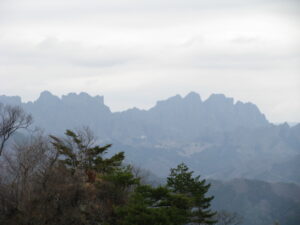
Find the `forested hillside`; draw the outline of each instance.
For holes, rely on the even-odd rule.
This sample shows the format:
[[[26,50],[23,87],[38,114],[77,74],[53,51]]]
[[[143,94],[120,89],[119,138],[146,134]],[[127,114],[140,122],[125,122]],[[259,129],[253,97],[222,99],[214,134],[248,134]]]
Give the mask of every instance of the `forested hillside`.
[[[64,137],[50,136],[45,136],[40,132],[29,132],[27,138],[13,146],[8,144],[8,140],[20,129],[27,129],[31,123],[31,117],[20,108],[0,105],[0,144],[1,148],[0,157],[0,223],[10,225],[97,225],[101,224],[110,225],[182,225],[190,223],[199,224],[216,224],[218,214],[210,209],[210,202],[214,198],[206,195],[210,186],[205,180],[201,180],[199,176],[194,176],[187,166],[183,163],[172,169],[168,178],[166,185],[160,185],[156,187],[143,183],[141,174],[133,166],[124,164],[124,152],[119,152],[108,157],[106,153],[110,150],[111,144],[100,146],[95,144],[95,140],[90,130],[86,129],[75,132],[67,130]]]

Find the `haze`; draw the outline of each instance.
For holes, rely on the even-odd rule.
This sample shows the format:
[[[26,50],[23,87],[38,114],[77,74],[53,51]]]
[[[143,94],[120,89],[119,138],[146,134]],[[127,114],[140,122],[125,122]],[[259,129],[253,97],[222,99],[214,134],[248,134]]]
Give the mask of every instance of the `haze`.
[[[0,95],[21,95],[24,101],[35,100],[42,90],[48,90],[57,95],[85,91],[93,95],[104,95],[106,104],[114,111],[122,110],[131,107],[148,108],[154,105],[156,100],[179,94],[184,95],[191,91],[199,92],[204,99],[212,93],[221,93],[245,102],[250,101],[256,104],[271,122],[300,122],[300,76],[299,71],[300,41],[300,5],[298,0],[251,0],[247,1],[231,0],[188,0],[184,1],[172,0],[131,1],[85,0],[54,0],[50,1],[28,0],[24,1],[12,0],[0,0]]]

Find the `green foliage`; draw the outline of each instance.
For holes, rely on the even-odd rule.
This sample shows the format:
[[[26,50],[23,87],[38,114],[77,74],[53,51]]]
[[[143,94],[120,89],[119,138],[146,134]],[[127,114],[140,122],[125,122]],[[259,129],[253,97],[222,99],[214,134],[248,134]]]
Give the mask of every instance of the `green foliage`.
[[[114,171],[115,172],[108,175],[102,176],[104,179],[115,184],[119,189],[123,190],[132,185],[136,185],[139,184],[139,178],[135,178],[131,171],[132,171],[132,168],[129,166],[126,167],[120,168]]]
[[[214,224],[215,222],[214,217],[216,213],[210,210],[210,203],[214,197],[206,197],[205,195],[210,187],[210,184],[206,184],[206,180],[200,180],[200,176],[193,177],[193,171],[189,171],[189,168],[183,163],[172,169],[171,168],[171,172],[167,180],[167,187],[175,193],[183,194],[189,197],[191,202],[190,211],[190,222],[193,222],[195,224]]]
[[[126,225],[151,224],[158,225],[162,224],[167,225],[183,225],[188,223],[199,224],[213,224],[216,222],[213,218],[216,214],[210,210],[210,202],[214,197],[204,197],[211,185],[205,184],[205,180],[200,180],[200,176],[192,177],[193,172],[190,172],[188,168],[185,164],[181,164],[176,168],[171,170],[167,185],[154,188],[150,186],[144,185],[138,186],[135,191],[131,196],[130,201],[124,206],[118,207],[116,211],[118,216],[117,224]]]
[[[156,187],[156,188],[146,185],[141,185],[135,189],[135,191],[132,195],[128,204],[122,207],[117,208],[116,212],[118,216],[118,219],[115,224],[126,225],[141,225],[139,224],[148,225],[176,225],[185,224],[187,221],[187,211],[189,203],[189,199],[184,196],[171,193],[167,187]]]
[[[121,165],[125,157],[124,152],[120,152],[116,154],[109,158],[105,158],[103,157],[107,151],[111,146],[110,144],[103,146],[90,146],[89,142],[85,144],[84,142],[89,139],[88,134],[84,136],[77,134],[70,130],[67,130],[65,134],[68,138],[65,140],[51,135],[53,145],[57,150],[61,156],[61,160],[67,167],[71,169],[74,174],[76,169],[83,169],[87,171],[94,171],[98,173],[111,173]]]
[[[15,158],[20,161],[10,161],[7,165],[17,169],[14,175],[18,179],[2,186],[0,178],[0,187],[3,192],[0,196],[2,201],[0,205],[0,224],[37,225],[97,225],[101,224],[106,225],[184,225],[189,223],[198,224],[210,224],[214,221],[210,218],[215,214],[209,210],[211,198],[207,198],[205,195],[210,186],[198,177],[193,177],[187,166],[183,164],[171,170],[167,185],[156,187],[140,184],[140,178],[133,175],[133,168],[129,165],[123,165],[124,153],[122,152],[106,157],[107,152],[112,145],[99,146],[94,144],[93,138],[88,131],[76,132],[66,130],[66,138],[59,138],[55,136],[50,136],[51,140],[47,139],[47,143],[41,143],[28,146],[20,151],[21,155]],[[18,167],[26,169],[18,171]]]

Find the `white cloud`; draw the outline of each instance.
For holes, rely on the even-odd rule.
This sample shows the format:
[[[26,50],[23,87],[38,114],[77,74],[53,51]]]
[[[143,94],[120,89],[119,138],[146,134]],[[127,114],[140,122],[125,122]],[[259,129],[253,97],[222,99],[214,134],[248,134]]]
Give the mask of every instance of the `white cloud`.
[[[150,1],[126,0],[111,1],[107,0],[75,0],[71,1],[61,0],[44,1],[36,0],[2,0],[0,4],[0,76],[0,94],[24,96],[25,100],[31,100],[37,97],[40,92],[46,89],[60,95],[70,92],[86,91],[92,94],[105,94],[109,106],[114,110],[118,110],[136,106],[148,108],[154,105],[155,101],[178,93],[183,94],[193,90],[198,92],[205,98],[212,93],[223,93],[244,101],[251,101],[257,104],[271,121],[300,121],[300,106],[292,103],[300,100],[300,93],[299,56],[300,58],[299,2],[295,0],[253,0],[249,1],[227,0],[214,0],[210,1],[198,0],[154,0]]]

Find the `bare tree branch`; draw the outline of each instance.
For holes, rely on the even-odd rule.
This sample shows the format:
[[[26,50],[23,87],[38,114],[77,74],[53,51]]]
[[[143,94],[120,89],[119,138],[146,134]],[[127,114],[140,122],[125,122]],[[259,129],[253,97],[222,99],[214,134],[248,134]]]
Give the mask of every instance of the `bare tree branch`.
[[[24,129],[28,128],[31,124],[32,123],[32,119],[31,115],[28,114],[24,112],[24,111],[21,107],[17,106],[12,106],[0,104],[0,157],[4,149],[6,143],[9,139],[16,131],[20,129]]]

